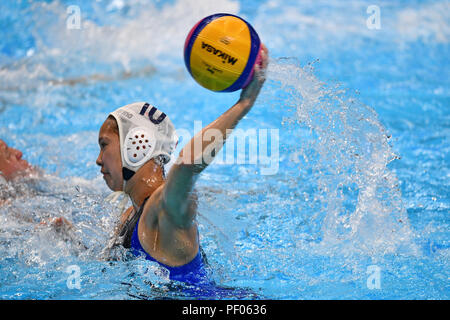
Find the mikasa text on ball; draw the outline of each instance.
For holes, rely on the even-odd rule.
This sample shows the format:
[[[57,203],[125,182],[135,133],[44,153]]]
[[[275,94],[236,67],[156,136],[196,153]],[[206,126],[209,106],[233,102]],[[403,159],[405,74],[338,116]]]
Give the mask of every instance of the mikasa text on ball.
[[[232,14],[219,13],[207,17],[199,21],[191,30],[186,39],[184,47],[184,56],[186,67],[194,79],[201,85],[210,90],[224,92],[230,92],[238,90],[246,86],[250,81],[253,75],[255,63],[259,63],[261,46],[259,37],[251,25],[241,18]]]

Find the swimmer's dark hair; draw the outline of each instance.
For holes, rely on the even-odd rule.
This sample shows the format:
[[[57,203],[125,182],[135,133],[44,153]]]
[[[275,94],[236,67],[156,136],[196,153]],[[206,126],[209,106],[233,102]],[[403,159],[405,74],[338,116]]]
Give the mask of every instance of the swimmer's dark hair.
[[[109,115],[107,119],[106,118],[105,123],[108,122],[109,127],[115,134],[119,135],[119,130],[117,122],[113,115]],[[164,180],[166,177],[166,175],[164,163],[164,157],[161,155],[152,158],[155,162],[158,165],[162,168]]]
[[[105,122],[105,123],[108,122],[109,127],[115,134],[119,135],[119,130],[117,122],[115,118],[111,115],[109,115]]]

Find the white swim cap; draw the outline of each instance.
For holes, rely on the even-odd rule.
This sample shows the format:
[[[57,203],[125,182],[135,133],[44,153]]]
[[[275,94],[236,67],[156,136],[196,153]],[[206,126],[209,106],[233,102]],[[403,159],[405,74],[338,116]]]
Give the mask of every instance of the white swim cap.
[[[145,102],[136,102],[119,108],[110,114],[116,119],[118,125],[121,156],[122,160],[124,184],[128,180],[147,162],[151,159],[161,155],[163,159],[164,164],[170,161],[172,152],[176,149],[178,141],[174,126],[167,115],[159,110],[155,107]]]

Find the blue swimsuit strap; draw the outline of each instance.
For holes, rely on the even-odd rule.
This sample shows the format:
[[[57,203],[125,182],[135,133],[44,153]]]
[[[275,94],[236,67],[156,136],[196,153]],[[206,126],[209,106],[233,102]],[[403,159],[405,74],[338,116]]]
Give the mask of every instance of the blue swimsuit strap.
[[[200,282],[204,280],[207,274],[202,255],[200,246],[196,256],[191,261],[184,265],[180,266],[169,266],[158,261],[145,251],[140,242],[138,234],[138,227],[140,219],[145,203],[145,200],[138,213],[139,219],[138,219],[133,231],[130,248],[135,256],[139,256],[140,255],[144,255],[146,259],[152,261],[156,262],[168,270],[170,274],[169,278],[172,280],[176,280],[191,283],[196,283]]]

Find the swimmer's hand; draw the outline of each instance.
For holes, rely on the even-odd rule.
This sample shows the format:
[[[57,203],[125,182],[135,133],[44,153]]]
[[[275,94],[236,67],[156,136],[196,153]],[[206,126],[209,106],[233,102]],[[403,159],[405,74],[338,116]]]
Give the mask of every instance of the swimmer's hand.
[[[70,230],[74,228],[73,224],[66,219],[62,217],[57,217],[59,218],[54,218],[51,222],[51,226],[58,232],[64,232]]]
[[[63,217],[57,217],[55,218],[48,219],[40,222],[38,226],[42,227],[49,226],[65,241],[69,241],[74,244],[80,249],[87,250],[88,248],[77,236],[75,232],[75,228],[73,224]]]
[[[9,199],[0,199],[0,207],[4,205],[7,205],[11,203],[11,200]]]
[[[268,57],[269,55],[267,47],[263,44],[261,44],[261,64],[256,64],[255,66],[253,78],[248,86],[243,89],[240,96],[239,102],[247,104],[252,107],[265,81],[266,76],[266,72],[268,64]]]
[[[40,224],[42,226],[51,226],[56,232],[60,233],[64,233],[72,229],[73,229],[73,224],[63,217],[56,217],[58,218],[53,218],[46,221],[41,221]]]

